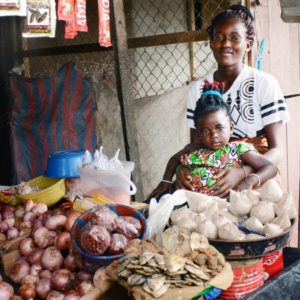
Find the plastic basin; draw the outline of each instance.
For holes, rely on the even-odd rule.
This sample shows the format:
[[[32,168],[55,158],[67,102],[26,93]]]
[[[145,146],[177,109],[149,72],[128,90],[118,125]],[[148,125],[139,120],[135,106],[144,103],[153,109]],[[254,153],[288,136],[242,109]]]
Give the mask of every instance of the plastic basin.
[[[42,176],[40,176],[28,181],[29,185],[34,186],[38,186],[41,190],[37,192],[24,195],[20,195],[16,194],[16,198],[23,201],[31,200],[35,202],[39,202],[44,203],[48,206],[54,205],[56,203],[65,195],[65,184],[64,179],[59,179],[49,178]]]
[[[93,209],[87,211],[77,218],[71,229],[71,239],[74,250],[82,256],[84,262],[85,268],[91,271],[95,270],[101,266],[105,266],[109,265],[112,261],[120,258],[124,256],[123,253],[116,255],[92,255],[88,253],[81,247],[79,242],[80,238],[80,233],[83,228],[87,225],[89,225],[90,219],[91,214]],[[140,235],[139,239],[145,239],[147,232],[147,226],[146,221],[143,215],[139,212],[129,206],[121,205],[108,204],[106,206],[120,216],[131,216],[137,219],[141,222],[142,228],[141,237]]]
[[[84,150],[67,150],[65,151],[60,151],[52,153],[48,157],[47,169],[44,175],[50,178],[72,178],[80,176],[77,169],[81,162],[85,152]]]

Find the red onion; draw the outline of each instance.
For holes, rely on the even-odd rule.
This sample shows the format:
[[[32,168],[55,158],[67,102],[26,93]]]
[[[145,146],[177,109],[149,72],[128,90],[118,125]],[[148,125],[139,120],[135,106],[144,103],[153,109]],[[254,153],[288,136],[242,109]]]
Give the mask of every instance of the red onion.
[[[9,227],[9,226],[6,221],[0,221],[0,232],[2,233],[6,233],[8,231]]]
[[[4,242],[7,238],[5,234],[4,233],[0,233],[0,242]]]
[[[49,247],[44,251],[41,262],[42,263],[42,267],[50,271],[54,271],[62,267],[63,263],[63,257],[59,250],[57,250],[54,246],[50,246],[52,247]]]
[[[23,219],[24,221],[28,221],[33,222],[33,221],[35,218],[35,214],[32,212],[26,212]]]
[[[35,246],[32,238],[24,238],[21,242],[19,248],[20,253],[24,256],[29,256],[33,251]]]
[[[20,219],[24,217],[25,211],[26,210],[18,208],[15,212],[15,216],[16,218],[20,218]]]
[[[51,290],[51,279],[49,278],[41,278],[38,282],[36,286],[36,291],[38,296],[42,299],[46,299]]]
[[[28,221],[23,221],[19,226],[19,228],[17,229],[21,230],[26,229],[30,229],[31,231],[32,227],[32,223]]]
[[[19,232],[17,228],[14,227],[10,228],[7,232],[7,239],[13,239],[18,237],[19,236]]]
[[[93,289],[94,287],[91,281],[84,281],[82,282],[78,285],[77,285],[76,289],[80,296],[84,296],[85,295]]]
[[[28,212],[36,205],[32,200],[28,200],[27,202],[26,200],[25,207],[25,211]]]
[[[70,291],[65,295],[64,300],[80,300],[80,297],[78,293],[74,291]]]
[[[34,264],[41,264],[41,260],[43,255],[44,250],[42,249],[37,248],[32,251],[32,252],[28,257],[28,259],[29,263],[33,265]]]
[[[28,275],[24,277],[21,282],[22,285],[26,284],[30,284],[34,285],[39,281],[39,277],[34,275]]]
[[[9,218],[5,219],[5,221],[8,225],[10,228],[14,226],[15,226],[15,218]]]
[[[75,221],[81,214],[79,212],[72,210],[68,215],[65,225],[65,227],[66,231],[70,232],[73,225]]]
[[[32,284],[25,284],[21,286],[18,292],[21,297],[26,300],[29,299],[34,299],[36,295],[36,289],[34,285]]]
[[[93,278],[92,274],[89,273],[84,271],[80,271],[77,273],[77,277],[80,282],[84,281],[88,281],[92,280],[92,276]]]
[[[72,276],[71,272],[69,270],[65,269],[61,269],[57,270],[52,274],[51,283],[55,289],[56,289],[63,292],[70,290],[73,286],[74,282],[75,281],[71,280]]]
[[[48,229],[52,230],[55,230],[65,225],[67,219],[66,216],[60,214],[52,216],[50,218],[49,217],[45,223],[45,225]]]
[[[51,291],[48,295],[46,299],[49,300],[64,300],[64,294],[54,290],[55,291]]]
[[[42,270],[41,272],[40,270],[39,277],[42,278],[47,278],[51,279],[52,275],[52,273],[48,270]]]
[[[36,218],[33,222],[33,230],[35,230],[43,226],[43,224],[42,220],[37,218],[37,220]]]
[[[2,214],[3,219],[14,218],[15,217],[14,212],[13,212],[10,210],[5,210]]]
[[[30,268],[30,275],[39,276],[40,271],[41,273],[42,268],[40,264],[32,264],[32,266]]]
[[[46,204],[42,203],[36,203],[38,204],[34,207],[33,207],[31,211],[37,216],[38,216],[42,215],[47,212],[48,208]]]
[[[30,268],[29,264],[24,260],[17,260],[10,269],[8,274],[11,279],[14,283],[20,283],[23,278],[29,274]]]
[[[31,233],[31,229],[21,229],[19,232],[19,236],[21,236],[26,235]]]
[[[3,281],[1,281],[0,284],[0,300],[8,300],[12,298],[14,294],[14,292],[13,287],[9,284]]]
[[[71,244],[70,232],[61,232],[56,236],[54,244],[57,249],[62,251],[67,250],[68,250]]]
[[[70,271],[72,272],[76,270],[77,268],[75,261],[76,263],[76,257],[74,255],[70,254],[64,259],[64,267]]]
[[[45,248],[45,247],[49,246],[49,243],[51,239],[49,234],[49,230],[45,227],[41,227],[37,229],[33,232],[33,239],[36,245],[41,248]]]

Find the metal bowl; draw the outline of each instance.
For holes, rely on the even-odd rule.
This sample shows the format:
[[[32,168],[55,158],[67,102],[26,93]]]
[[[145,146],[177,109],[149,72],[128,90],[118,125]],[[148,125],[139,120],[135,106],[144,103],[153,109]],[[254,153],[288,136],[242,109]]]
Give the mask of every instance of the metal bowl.
[[[282,233],[278,235],[272,237],[261,239],[246,241],[232,241],[216,239],[210,239],[209,241],[211,245],[212,245],[222,253],[227,260],[235,260],[256,258],[264,256],[282,248],[287,244],[291,237],[293,225],[296,223],[292,219],[292,225],[289,229]]]

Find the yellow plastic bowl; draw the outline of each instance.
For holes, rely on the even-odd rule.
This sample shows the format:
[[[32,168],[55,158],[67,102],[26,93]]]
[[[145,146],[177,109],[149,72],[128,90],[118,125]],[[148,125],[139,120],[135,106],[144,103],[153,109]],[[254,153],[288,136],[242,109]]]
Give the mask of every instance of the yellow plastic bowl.
[[[31,200],[35,202],[39,202],[44,203],[48,206],[54,205],[56,203],[65,195],[65,184],[64,179],[61,179],[49,178],[42,176],[40,176],[28,181],[29,185],[39,187],[40,191],[38,192],[28,194],[24,195],[18,195],[17,193],[17,198],[23,201]]]

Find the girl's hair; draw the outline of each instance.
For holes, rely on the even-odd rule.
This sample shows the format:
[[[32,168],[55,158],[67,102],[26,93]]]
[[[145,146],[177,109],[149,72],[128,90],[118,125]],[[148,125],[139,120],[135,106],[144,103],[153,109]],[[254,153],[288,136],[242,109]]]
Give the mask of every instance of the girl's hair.
[[[224,89],[224,83],[216,82],[210,82],[205,79],[201,97],[198,99],[194,113],[194,124],[197,129],[198,119],[209,113],[215,112],[220,110],[224,110],[226,114],[229,118],[230,121],[231,119],[230,106],[223,100],[222,96]]]
[[[215,30],[217,26],[223,23],[227,20],[233,18],[237,18],[242,22],[245,24],[246,30],[247,39],[250,41],[251,45],[253,44],[254,40],[255,33],[254,26],[254,19],[252,14],[249,9],[244,6],[240,5],[231,5],[225,10],[220,13],[214,17],[211,23],[211,24],[207,29],[207,31],[211,40],[213,39],[214,33]]]

